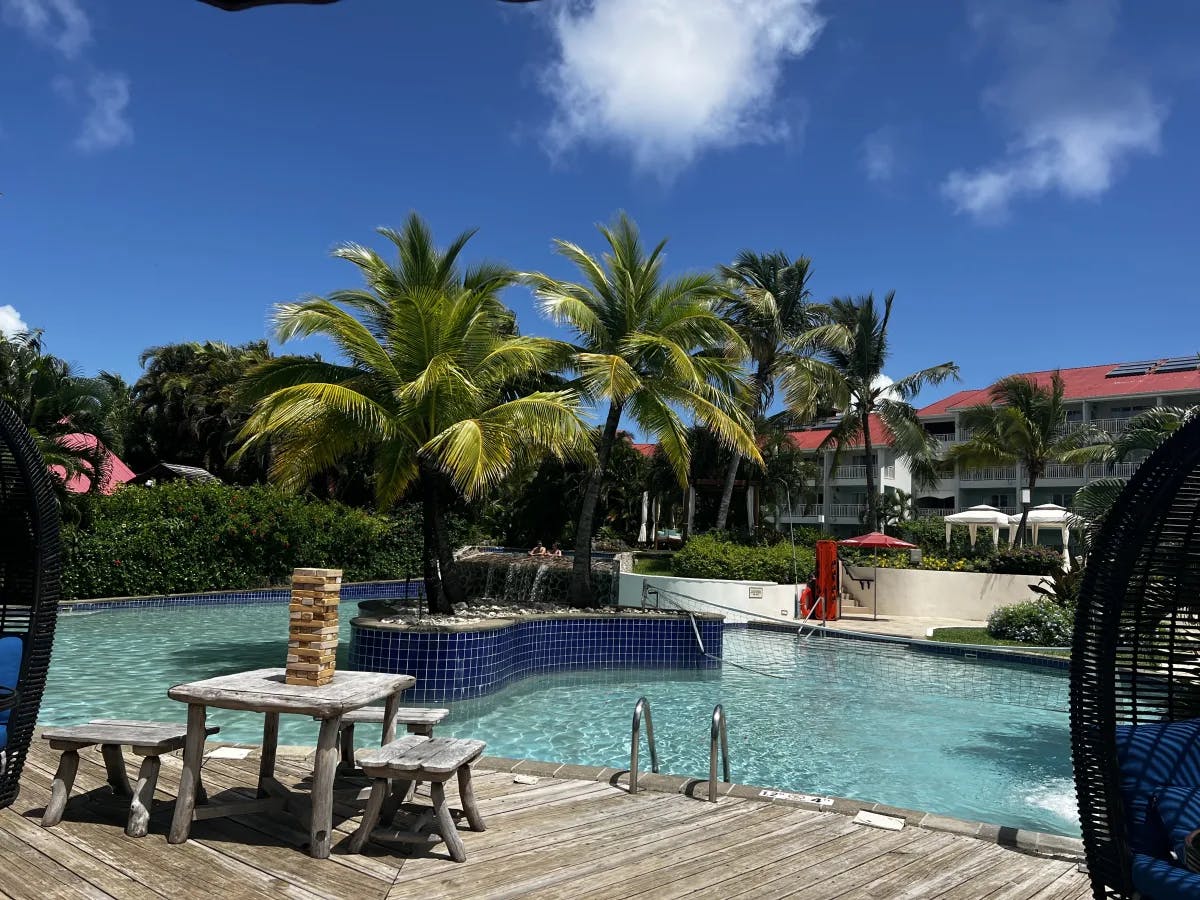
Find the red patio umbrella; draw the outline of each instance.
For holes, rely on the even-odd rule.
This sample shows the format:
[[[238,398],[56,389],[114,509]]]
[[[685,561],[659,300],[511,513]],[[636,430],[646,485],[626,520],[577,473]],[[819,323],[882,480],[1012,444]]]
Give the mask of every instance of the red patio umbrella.
[[[918,545],[875,531],[863,535],[838,541],[838,545],[860,548],[869,548],[874,550],[874,560],[875,578],[872,582],[873,592],[873,620],[877,619],[877,581],[878,553],[880,549],[890,550],[907,549],[913,549]]]

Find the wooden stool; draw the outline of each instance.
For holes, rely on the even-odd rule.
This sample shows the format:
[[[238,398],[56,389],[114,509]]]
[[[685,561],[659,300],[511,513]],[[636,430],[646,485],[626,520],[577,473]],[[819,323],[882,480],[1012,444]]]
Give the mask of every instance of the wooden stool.
[[[423,814],[410,831],[389,831],[379,836],[383,839],[407,843],[428,844],[443,840],[451,857],[456,863],[465,861],[466,853],[445,797],[444,783],[456,775],[463,810],[472,831],[483,832],[485,828],[473,795],[470,765],[483,754],[486,744],[477,740],[445,738],[429,738],[419,735],[408,735],[362,756],[360,762],[365,774],[373,780],[370,796],[360,825],[350,839],[349,852],[360,853],[382,815],[383,822],[389,822],[407,794],[411,784],[422,780],[430,783],[432,803],[432,834],[421,831],[428,824],[429,814]]]
[[[339,732],[340,752],[339,768],[350,773],[359,771],[355,762],[354,749],[354,729],[356,724],[384,724],[385,712],[384,707],[369,706],[351,710],[342,716]],[[440,708],[399,708],[395,720],[397,725],[404,724],[408,733],[432,737],[434,726],[443,721],[449,714],[449,710]]]
[[[185,745],[186,725],[120,720],[94,720],[86,725],[44,729],[41,736],[48,741],[51,749],[63,751],[52,785],[50,798],[41,821],[42,827],[52,827],[60,822],[78,770],[79,750],[99,744],[106,768],[108,782],[116,796],[130,799],[130,815],[124,832],[131,837],[146,836],[160,765],[160,755],[178,750]],[[136,784],[131,788],[126,773],[122,751],[122,746],[129,746],[134,755],[143,757]],[[217,726],[206,727],[206,735],[212,735],[220,731]],[[199,802],[205,801],[201,784]]]

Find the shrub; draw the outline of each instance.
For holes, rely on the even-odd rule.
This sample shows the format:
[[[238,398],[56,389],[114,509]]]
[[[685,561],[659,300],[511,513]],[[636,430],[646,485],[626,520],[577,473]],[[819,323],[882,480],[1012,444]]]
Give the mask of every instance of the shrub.
[[[977,533],[977,539],[974,549],[970,546],[968,529],[962,526],[955,526],[952,531],[950,547],[947,551],[945,536],[945,520],[941,517],[926,517],[897,523],[889,528],[889,533],[915,544],[926,554],[956,558],[972,558],[990,555],[995,549],[990,529],[981,526]]]
[[[64,529],[64,597],[81,598],[255,588],[284,583],[295,566],[344,568],[348,581],[400,578],[421,573],[421,515],[418,507],[404,507],[388,517],[334,502],[309,500],[266,486],[241,487],[178,482],[150,488],[124,488],[110,497],[88,497],[82,505],[80,524]],[[467,537],[463,528],[455,521],[453,538],[460,542]]]
[[[787,541],[768,546],[749,546],[706,534],[693,537],[672,558],[673,574],[683,577],[715,579],[754,580],[788,584],[793,583],[793,571],[798,571],[800,579],[806,578],[815,568],[815,555],[810,547],[796,546],[794,570],[792,545]]]
[[[1074,617],[1071,611],[1053,603],[1037,600],[1032,600],[998,609],[988,618],[987,631],[992,638],[1013,640],[1040,646],[1069,646],[1072,640]]]
[[[987,559],[982,571],[1001,574],[1052,575],[1058,573],[1062,567],[1062,554],[1050,547],[1028,546],[1003,549]]]

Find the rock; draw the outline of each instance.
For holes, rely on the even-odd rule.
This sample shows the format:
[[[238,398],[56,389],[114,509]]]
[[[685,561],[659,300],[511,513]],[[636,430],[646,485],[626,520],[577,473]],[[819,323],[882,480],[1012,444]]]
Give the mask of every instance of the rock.
[[[452,604],[452,609],[455,616],[464,616],[468,611],[468,604],[464,602]]]

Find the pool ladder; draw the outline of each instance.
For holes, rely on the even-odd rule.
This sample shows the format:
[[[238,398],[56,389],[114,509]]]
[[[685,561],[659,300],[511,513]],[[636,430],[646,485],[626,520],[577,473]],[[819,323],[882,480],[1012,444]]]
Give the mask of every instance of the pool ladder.
[[[629,774],[629,794],[638,792],[639,760],[642,722],[645,721],[647,742],[651,760],[651,772],[659,773],[659,764],[649,700],[643,696],[635,704],[632,721],[631,748]],[[714,706],[710,729],[710,751],[708,789],[708,801],[717,803],[717,771],[719,750],[722,767],[722,779],[726,784],[731,781],[727,735],[726,718],[721,704]]]

